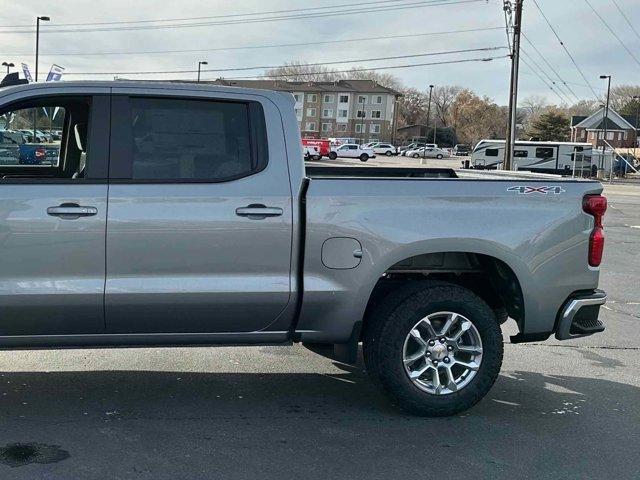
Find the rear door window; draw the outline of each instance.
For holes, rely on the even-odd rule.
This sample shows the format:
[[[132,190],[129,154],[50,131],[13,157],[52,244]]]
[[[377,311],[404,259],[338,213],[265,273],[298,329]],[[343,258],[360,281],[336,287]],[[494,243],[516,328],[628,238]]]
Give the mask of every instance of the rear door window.
[[[112,173],[115,178],[128,178],[139,181],[210,182],[228,181],[257,173],[266,167],[267,159],[266,134],[263,109],[258,102],[235,102],[166,98],[121,98],[119,104],[128,103],[123,110],[128,112],[126,129],[117,128],[123,136],[118,142],[128,160],[117,165]]]

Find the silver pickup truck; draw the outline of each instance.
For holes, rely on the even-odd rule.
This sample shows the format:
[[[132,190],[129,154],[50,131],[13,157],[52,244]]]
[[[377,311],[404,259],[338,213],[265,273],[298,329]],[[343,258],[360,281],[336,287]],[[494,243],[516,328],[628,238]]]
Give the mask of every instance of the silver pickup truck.
[[[554,334],[560,341],[604,330],[597,314],[606,297],[597,287],[603,244],[602,218],[607,206],[600,183],[527,173],[458,171],[443,169],[305,167],[292,96],[276,92],[190,84],[127,82],[65,82],[0,88],[0,117],[29,119],[34,108],[60,109],[64,124],[59,159],[48,166],[0,165],[0,348],[110,347],[164,345],[286,345],[295,342],[344,362],[354,362],[361,342],[367,371],[401,408],[421,415],[450,415],[471,407],[488,392],[500,371],[503,354],[502,322],[512,318],[520,330],[511,342],[541,341]]]

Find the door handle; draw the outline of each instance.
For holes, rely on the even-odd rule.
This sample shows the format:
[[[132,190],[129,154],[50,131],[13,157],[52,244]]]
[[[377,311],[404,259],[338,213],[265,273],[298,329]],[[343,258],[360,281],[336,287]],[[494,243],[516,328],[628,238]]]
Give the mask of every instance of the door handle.
[[[75,203],[64,203],[58,206],[47,208],[47,215],[56,216],[66,219],[75,219],[84,216],[95,216],[98,212],[97,207],[87,206],[81,206]]]
[[[283,209],[278,207],[267,207],[261,204],[252,204],[246,207],[240,207],[236,209],[236,215],[241,216],[247,217],[251,219],[263,219],[268,217],[281,216],[283,213]]]

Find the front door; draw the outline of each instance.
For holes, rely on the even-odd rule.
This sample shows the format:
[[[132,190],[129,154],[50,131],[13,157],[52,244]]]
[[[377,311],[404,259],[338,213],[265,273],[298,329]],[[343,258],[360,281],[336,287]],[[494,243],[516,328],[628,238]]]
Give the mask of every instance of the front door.
[[[0,106],[0,114],[14,143],[3,154],[0,166],[0,336],[87,334],[104,332],[105,237],[107,200],[108,118],[109,96],[75,97],[67,95],[63,97],[48,96],[32,99],[23,99]],[[35,130],[37,135],[26,135]]]
[[[125,95],[115,95],[112,102],[113,114],[107,246],[106,318],[108,331],[115,333],[192,333],[253,332],[264,329],[277,319],[289,302],[291,287],[292,207],[282,127],[275,122],[266,126],[264,111],[276,108],[271,104],[240,97],[219,99],[160,96]]]

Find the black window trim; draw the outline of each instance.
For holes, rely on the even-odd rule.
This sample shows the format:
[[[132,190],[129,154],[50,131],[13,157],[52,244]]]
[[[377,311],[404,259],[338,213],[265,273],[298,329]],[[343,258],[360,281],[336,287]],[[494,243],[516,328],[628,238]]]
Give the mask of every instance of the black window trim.
[[[268,138],[264,110],[260,101],[255,100],[233,99],[209,97],[195,97],[179,95],[135,94],[111,94],[111,138],[110,142],[109,183],[116,184],[207,184],[226,183],[258,174],[267,168],[269,161],[269,155]],[[136,98],[167,100],[177,100],[242,104],[246,105],[248,115],[251,159],[252,171],[222,178],[210,179],[199,178],[187,179],[132,179],[133,158],[132,151],[125,147],[132,142],[120,142],[116,139],[131,137],[132,131],[130,123],[121,119],[131,118],[131,109],[130,100]]]

